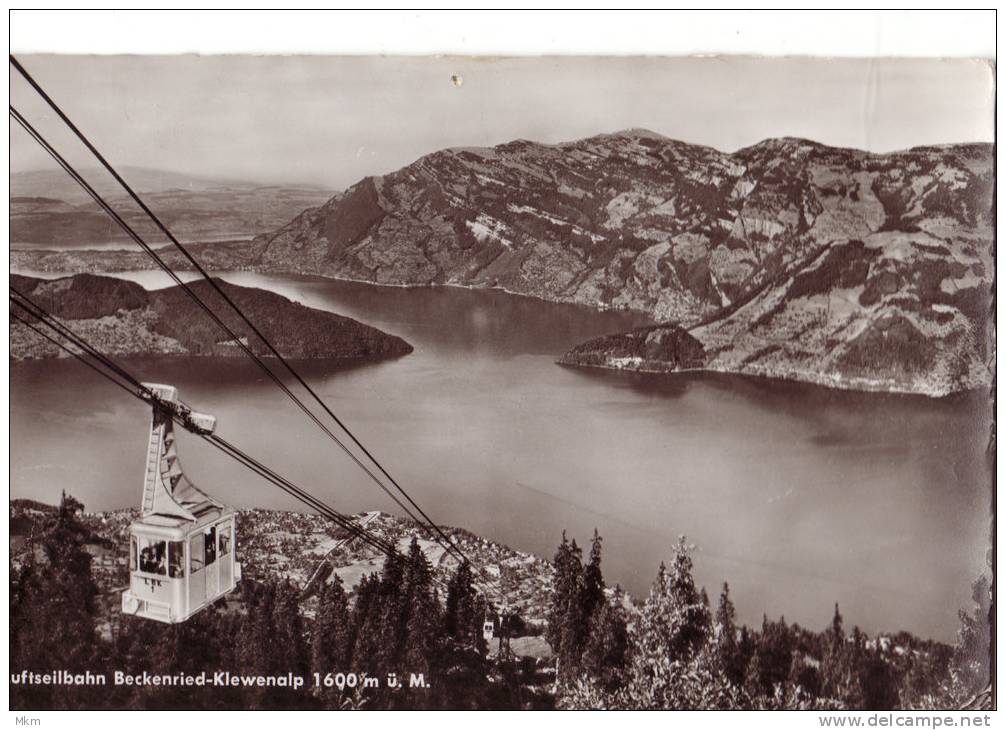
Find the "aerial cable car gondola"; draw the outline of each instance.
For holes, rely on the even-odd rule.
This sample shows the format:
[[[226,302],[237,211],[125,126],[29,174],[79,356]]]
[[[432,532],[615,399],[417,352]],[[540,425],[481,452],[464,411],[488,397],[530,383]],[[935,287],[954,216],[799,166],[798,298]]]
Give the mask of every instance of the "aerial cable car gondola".
[[[216,424],[215,417],[192,412],[179,402],[177,389],[168,385],[143,384],[152,396],[153,415],[149,439],[140,517],[130,524],[129,553],[130,584],[122,595],[122,612],[167,623],[181,623],[234,589],[241,578],[241,567],[236,558],[235,512],[196,487],[183,473],[178,457],[174,431],[174,419],[180,419],[188,430],[204,435],[212,434]]]

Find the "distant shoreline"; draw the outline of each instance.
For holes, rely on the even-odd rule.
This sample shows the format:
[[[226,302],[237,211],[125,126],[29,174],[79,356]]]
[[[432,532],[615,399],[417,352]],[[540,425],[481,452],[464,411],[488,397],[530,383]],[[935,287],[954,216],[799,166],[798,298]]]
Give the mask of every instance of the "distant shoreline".
[[[428,289],[447,288],[474,291],[495,291],[518,297],[555,304],[574,306],[600,312],[630,312],[647,316],[650,321],[657,322],[647,310],[628,306],[614,306],[601,303],[593,304],[561,298],[515,291],[499,285],[466,284],[455,282],[394,283],[317,272],[294,268],[279,268],[246,264],[217,268],[207,265],[206,269],[212,275],[230,272],[244,272],[265,275],[289,275],[322,280],[400,289]],[[69,269],[22,267],[33,275],[41,273],[71,276],[81,273],[108,275],[130,271],[159,271],[158,267],[143,254],[143,266],[123,266],[119,268],[98,267]],[[12,249],[9,254],[25,254],[35,257],[45,255],[93,255],[104,256],[124,253],[137,256],[144,252],[125,249],[100,250],[96,249]],[[177,271],[196,271],[188,262],[171,265]],[[242,242],[230,241],[192,243],[201,246]],[[10,273],[18,273],[16,266],[12,261]],[[156,251],[166,247],[155,247]]]
[[[564,357],[555,360],[555,365],[582,370],[598,370],[612,372],[658,376],[671,376],[681,374],[709,374],[746,377],[766,381],[775,381],[783,383],[796,383],[833,390],[895,396],[923,397],[932,400],[940,400],[970,393],[982,392],[985,388],[975,387],[953,391],[939,392],[934,389],[929,391],[882,384],[868,379],[852,379],[842,382],[836,378],[808,373],[793,373],[785,375],[773,372],[738,371],[725,368],[708,367],[669,369],[625,367],[607,364],[589,364],[568,359]]]
[[[756,365],[744,370],[711,367],[674,369],[655,367],[634,367],[578,362],[563,356],[555,360],[556,364],[572,367],[658,375],[668,375],[676,373],[714,373],[728,375],[740,375],[791,382],[798,382],[831,389],[884,394],[923,396],[932,399],[941,399],[958,393],[984,389],[981,385],[959,390],[917,387],[870,378],[847,377],[800,371],[758,370]],[[247,264],[218,269],[208,268],[211,274],[216,275],[231,272],[244,272],[262,275],[293,276],[316,280],[401,289],[459,289],[471,291],[493,291],[536,301],[579,307],[598,312],[628,312],[645,316],[650,323],[657,323],[650,312],[629,306],[592,305],[562,298],[514,291],[500,285],[483,285],[452,282],[400,283],[375,281],[286,267],[258,266]],[[157,267],[143,254],[142,266],[103,267],[84,270],[77,267],[41,269],[25,267],[33,275],[40,273],[72,276],[78,273],[90,273],[112,275],[129,271],[158,271]],[[86,249],[80,251],[46,250],[20,250],[10,252],[35,257],[66,254],[115,259],[118,252],[139,256],[142,252],[118,251],[105,251]],[[177,265],[175,270],[194,271],[191,266]],[[11,273],[17,273],[16,264],[12,262]],[[214,245],[205,242],[198,245]]]

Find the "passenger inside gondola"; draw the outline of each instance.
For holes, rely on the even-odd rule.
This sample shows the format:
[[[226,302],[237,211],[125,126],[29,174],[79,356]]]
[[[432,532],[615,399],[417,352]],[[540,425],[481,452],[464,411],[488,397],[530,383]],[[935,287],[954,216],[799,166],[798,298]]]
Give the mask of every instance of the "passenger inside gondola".
[[[165,575],[166,555],[166,545],[164,541],[152,541],[140,549],[140,553],[139,568],[141,572],[159,575]]]
[[[205,560],[207,566],[215,562],[216,556],[216,527],[212,527],[207,530],[205,540]]]
[[[185,576],[184,563],[184,543],[172,541],[168,543],[168,575],[172,578],[181,578]]]

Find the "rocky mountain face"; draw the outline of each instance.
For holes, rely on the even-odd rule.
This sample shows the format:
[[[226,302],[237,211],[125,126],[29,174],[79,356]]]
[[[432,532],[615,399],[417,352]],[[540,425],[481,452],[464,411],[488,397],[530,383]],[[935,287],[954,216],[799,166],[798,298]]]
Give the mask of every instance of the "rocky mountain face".
[[[87,274],[52,280],[10,275],[10,286],[50,312],[87,341],[108,355],[167,355],[242,356],[242,352],[178,286],[149,292],[133,282]],[[406,341],[346,317],[300,305],[272,292],[217,281],[223,290],[242,309],[285,358],[370,360],[402,356],[413,350]],[[267,349],[205,280],[188,284],[257,355],[269,356]],[[10,335],[10,357],[15,360],[36,359],[63,356],[61,349],[12,319]],[[20,316],[34,323],[28,315],[18,312]]]
[[[321,206],[304,211],[278,231],[255,238],[240,265],[406,285],[447,284],[501,288],[547,299],[646,311],[658,321],[685,328],[702,345],[704,367],[816,381],[831,385],[940,394],[985,383],[991,379],[990,293],[993,274],[992,147],[984,144],[948,145],[881,154],[829,147],[801,139],[772,139],[730,154],[668,139],[642,129],[554,145],[517,141],[485,149],[451,149],[433,153],[390,175],[366,178]]]

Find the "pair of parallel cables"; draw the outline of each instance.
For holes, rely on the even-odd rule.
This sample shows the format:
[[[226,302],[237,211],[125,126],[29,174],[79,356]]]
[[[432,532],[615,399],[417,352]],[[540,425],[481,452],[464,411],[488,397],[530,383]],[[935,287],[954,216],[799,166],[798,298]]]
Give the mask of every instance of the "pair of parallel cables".
[[[58,105],[14,57],[10,55],[10,63],[65,125],[76,136],[161,232],[244,323],[359,450],[418,513],[419,517],[336,435],[216,313],[201,297],[174,272],[157,250],[151,247],[14,106],[10,105],[10,115],[91,198],[206,314],[313,423],[321,430],[378,486],[447,553],[464,563],[471,563],[466,556],[362,443],[246,315],[220,285],[178,240]],[[340,514],[223,439],[208,438],[213,445],[237,459],[257,473],[328,517]],[[86,352],[121,379],[125,371],[89,346]],[[39,319],[36,315],[46,313],[35,305],[33,309],[24,310],[49,327],[54,317]],[[133,393],[135,386],[128,377],[122,386]],[[73,342],[78,348],[87,343]],[[96,367],[93,363],[84,360],[85,364]],[[63,337],[69,330],[63,326]]]
[[[289,494],[345,529],[355,537],[388,555],[400,555],[394,545],[380,537],[360,528],[353,518],[340,513],[218,435],[209,433],[193,424],[189,417],[191,410],[188,406],[165,402],[126,369],[101,352],[18,289],[11,287],[9,301],[18,310],[10,313],[10,317],[69,354],[94,371],[134,397],[159,409],[180,426],[193,433]],[[42,327],[47,328],[52,334],[47,333]]]

